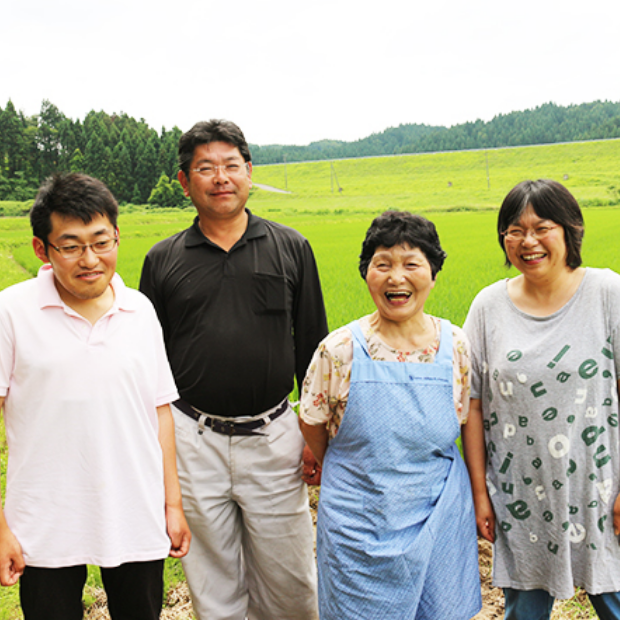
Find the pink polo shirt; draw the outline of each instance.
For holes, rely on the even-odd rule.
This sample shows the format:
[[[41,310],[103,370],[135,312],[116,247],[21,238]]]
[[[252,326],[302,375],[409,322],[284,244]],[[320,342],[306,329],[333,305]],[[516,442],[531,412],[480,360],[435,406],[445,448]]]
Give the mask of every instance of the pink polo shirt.
[[[156,407],[179,398],[166,357],[160,325],[148,298],[124,285],[118,274],[111,280],[115,295],[114,305],[94,326],[63,303],[56,290],[50,265],[42,266],[37,278],[13,286],[0,292],[0,395],[6,396],[4,411],[9,452],[5,513],[9,526],[21,544],[27,565],[41,567],[57,567],[86,564],[111,567],[132,561],[146,561],[167,557],[170,545],[165,526],[163,470]]]

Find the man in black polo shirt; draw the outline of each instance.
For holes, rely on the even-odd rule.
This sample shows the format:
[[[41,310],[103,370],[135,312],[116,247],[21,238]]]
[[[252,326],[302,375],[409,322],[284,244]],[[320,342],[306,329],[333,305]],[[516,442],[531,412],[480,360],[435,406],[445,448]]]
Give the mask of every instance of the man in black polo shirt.
[[[153,301],[162,324],[167,351],[181,398],[174,406],[179,470],[186,516],[193,534],[192,548],[183,563],[197,616],[202,620],[313,620],[318,619],[312,529],[305,486],[301,480],[301,457],[304,444],[296,416],[287,402],[295,376],[300,386],[315,348],[328,330],[315,260],[307,240],[290,228],[254,216],[246,207],[251,185],[251,156],[242,131],[230,121],[199,122],[181,138],[179,146],[180,182],[199,213],[190,228],[155,245],[146,257],[139,288]]]

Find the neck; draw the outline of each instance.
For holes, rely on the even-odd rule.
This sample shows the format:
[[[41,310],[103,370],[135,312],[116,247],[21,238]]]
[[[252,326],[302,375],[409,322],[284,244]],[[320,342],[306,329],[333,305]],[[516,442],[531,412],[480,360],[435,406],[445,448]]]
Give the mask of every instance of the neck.
[[[408,320],[403,322],[399,322],[391,321],[380,316],[376,311],[370,318],[370,324],[381,339],[395,349],[401,351],[411,351],[425,348],[434,342],[436,335],[435,326],[431,317],[421,312]]]
[[[243,235],[247,228],[249,217],[245,210],[233,218],[227,219],[216,219],[206,218],[199,214],[199,227],[204,236],[217,245],[228,252]]]
[[[60,285],[56,281],[56,287],[60,297],[64,303],[78,314],[87,320],[93,325],[105,314],[109,311],[114,302],[115,295],[111,285],[109,285],[104,293],[96,298],[88,299],[82,299],[72,296]]]
[[[575,281],[581,281],[584,272],[583,268],[572,269],[566,265],[566,268],[553,275],[543,279],[534,279],[523,276],[522,287],[525,294],[533,299],[552,299],[559,295],[564,295]]]
[[[568,267],[553,276],[542,279],[535,279],[521,275],[509,281],[508,292],[514,304],[522,310],[535,316],[547,316],[561,309],[573,296],[577,290],[585,274],[585,268],[572,269]]]

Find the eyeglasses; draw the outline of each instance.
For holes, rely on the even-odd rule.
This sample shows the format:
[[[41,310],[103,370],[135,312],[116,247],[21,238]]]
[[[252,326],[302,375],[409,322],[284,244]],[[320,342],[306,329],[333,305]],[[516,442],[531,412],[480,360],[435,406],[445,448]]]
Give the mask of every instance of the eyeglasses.
[[[50,246],[58,252],[63,258],[72,259],[80,258],[85,252],[87,248],[91,248],[95,254],[100,255],[111,252],[115,247],[118,242],[118,237],[113,237],[115,238],[103,239],[90,244],[76,244],[60,246],[54,246],[50,244]]]
[[[191,172],[195,172],[206,178],[210,178],[216,175],[218,170],[229,177],[242,174],[244,170],[249,174],[249,164],[246,162],[245,164],[233,163],[218,165],[206,164],[194,169],[190,169]]]
[[[502,233],[501,233],[507,241],[516,242],[523,241],[529,233],[535,240],[545,239],[552,230],[560,226],[556,225],[554,226],[541,226],[531,229],[524,230],[520,228],[510,228]]]

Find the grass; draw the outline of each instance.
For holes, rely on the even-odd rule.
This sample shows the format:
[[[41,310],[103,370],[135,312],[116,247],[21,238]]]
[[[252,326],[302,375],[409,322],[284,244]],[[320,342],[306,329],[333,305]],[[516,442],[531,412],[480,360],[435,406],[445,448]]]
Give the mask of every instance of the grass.
[[[333,162],[342,191],[331,190],[331,162],[286,164],[287,188],[293,195],[278,195],[261,191],[256,192],[256,201],[270,204],[272,209],[315,212],[326,211],[342,214],[399,208],[423,212],[431,211],[496,209],[509,190],[520,181],[529,178],[552,178],[565,184],[583,206],[610,206],[619,204],[620,175],[617,164],[620,153],[620,140],[472,151],[342,160]],[[255,166],[253,174],[253,181],[281,188],[285,188],[285,165]],[[489,175],[487,182],[487,160]]]

